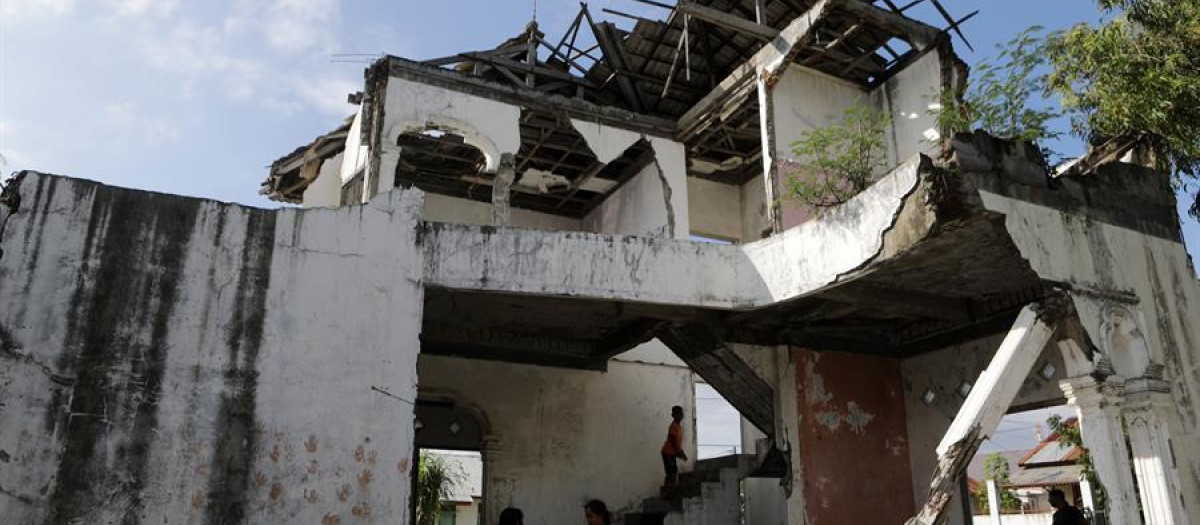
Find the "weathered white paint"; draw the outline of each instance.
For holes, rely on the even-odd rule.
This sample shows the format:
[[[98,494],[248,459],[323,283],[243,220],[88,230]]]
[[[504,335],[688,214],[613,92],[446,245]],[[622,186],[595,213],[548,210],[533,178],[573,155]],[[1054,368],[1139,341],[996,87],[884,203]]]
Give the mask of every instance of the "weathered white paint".
[[[633,235],[657,237],[672,237],[670,218],[665,202],[664,187],[657,165],[650,163],[581,220],[584,231],[618,235]]]
[[[421,261],[415,240],[421,205],[420,191],[392,192],[358,208],[269,211],[207,201],[110,188],[84,181],[32,174],[21,180],[22,208],[4,225],[0,263],[0,360],[0,447],[6,458],[0,472],[0,523],[43,523],[54,507],[71,511],[55,519],[85,523],[196,523],[227,520],[211,510],[244,498],[244,520],[257,523],[320,523],[331,515],[352,523],[355,513],[406,521],[412,410],[422,302]],[[107,291],[92,292],[107,283],[142,290],[138,304],[103,306]],[[103,434],[89,437],[71,434],[103,417]],[[72,408],[92,400],[104,408],[86,413]],[[110,326],[97,308],[119,308]],[[245,463],[227,455],[244,445]],[[82,489],[64,493],[65,483],[82,483]],[[96,396],[111,396],[118,403],[104,404]],[[64,507],[64,498],[84,506]]]
[[[690,216],[690,229],[692,234],[735,241],[740,241],[742,237],[741,219],[742,213],[740,187],[711,181],[690,176],[687,181],[688,187],[688,205]]]
[[[904,201],[918,185],[923,168],[921,159],[913,159],[844,205],[827,213],[820,221],[809,222],[773,237],[741,246],[714,245],[654,239],[575,233],[534,232],[505,228],[492,230],[440,224],[426,235],[428,283],[457,288],[721,308],[745,308],[769,305],[816,291],[881,255],[884,234],[890,230]]]
[[[344,162],[345,150],[335,156],[324,161],[315,180],[305,189],[302,198],[302,207],[306,208],[329,207],[337,207],[341,205],[340,201],[342,181],[340,177],[340,171]]]
[[[1094,346],[1103,350],[1111,346],[1104,341],[1106,312],[1112,310],[1114,301],[1104,299],[1104,293],[1130,293],[1139,300],[1137,307],[1148,321],[1142,324],[1151,362],[1163,364],[1173,400],[1171,409],[1160,415],[1171,433],[1189,522],[1200,523],[1200,406],[1200,322],[1200,287],[1183,243],[1150,236],[1128,229],[1083,219],[1057,210],[983,192],[984,207],[1006,214],[1006,225],[1018,248],[1036,272],[1044,278],[1073,283],[1081,291],[1072,297]]]
[[[438,194],[426,194],[423,215],[425,221],[454,223],[467,225],[486,226],[491,225],[492,215],[492,205],[489,203]],[[577,219],[517,208],[511,208],[511,223],[514,227],[545,230],[576,231],[581,230],[581,222]]]
[[[599,162],[608,163],[620,156],[639,140],[645,138],[642,134],[632,131],[607,126],[597,123],[574,119],[570,119],[571,125],[584,139],[588,147],[597,158]]]
[[[1078,413],[1081,439],[1088,450],[1098,477],[1105,489],[1109,522],[1114,525],[1138,525],[1142,524],[1132,472],[1129,467],[1129,457],[1121,415],[1123,387],[1119,379],[1111,377],[1103,381],[1098,381],[1091,375],[1062,381],[1061,386],[1070,404],[1075,407]]]
[[[460,92],[393,77],[388,80],[385,105],[385,136],[388,144],[395,144],[401,134],[408,132],[420,132],[430,128],[463,136],[466,143],[476,147],[486,156],[486,172],[495,172],[499,165],[501,153],[517,154],[520,146],[519,120],[521,111],[519,107]]]
[[[996,479],[987,479],[986,481],[989,512],[990,523],[997,525],[1001,525],[1003,522],[1000,511],[1001,505]]]
[[[673,231],[668,233],[677,239],[686,239],[690,231],[690,223],[688,203],[687,169],[686,152],[684,145],[674,141],[658,137],[649,137],[649,141],[655,153],[655,161],[666,195],[666,205],[670,211]]]
[[[365,170],[370,157],[369,146],[362,143],[362,123],[363,115],[361,105],[355,116],[347,135],[340,173],[340,183],[344,184],[350,180],[357,174]]]
[[[920,153],[934,155],[941,147],[940,134],[938,130],[936,112],[942,91],[941,60],[936,50],[931,50],[915,62],[905,68],[872,92],[871,97],[873,106],[886,112],[892,119],[887,134],[889,160],[892,164]]]
[[[936,450],[939,456],[944,454],[954,445],[966,437],[974,427],[979,427],[981,435],[990,437],[1017,395],[1037,360],[1042,353],[1055,330],[1055,326],[1040,318],[1036,305],[1023,308],[988,366],[978,378]]]
[[[919,505],[924,502],[937,464],[936,448],[965,399],[956,392],[964,381],[974,383],[1003,342],[1005,334],[998,334],[908,358],[901,363],[905,387],[905,410],[908,420],[908,435],[911,467],[913,475],[913,499]],[[1035,373],[1025,379],[1013,406],[1042,406],[1049,402],[1062,401],[1062,394],[1057,382],[1066,377],[1061,351],[1048,346],[1042,353],[1035,368],[1039,370],[1044,363],[1055,367],[1055,375],[1046,379]],[[956,497],[948,513],[948,523],[954,525],[961,524],[962,502]],[[934,391],[935,396],[933,403],[927,406],[921,399],[926,390]]]
[[[1182,495],[1179,491],[1179,481],[1171,448],[1170,431],[1159,414],[1171,413],[1171,401],[1169,391],[1165,382],[1143,380],[1127,383],[1123,411],[1142,509],[1147,525],[1181,525],[1188,522],[1182,506]]]
[[[770,226],[767,213],[768,205],[762,175],[758,175],[739,187],[741,215],[741,241],[749,242],[764,238],[764,233]]]
[[[690,369],[613,361],[607,372],[601,373],[422,355],[419,361],[420,388],[452,393],[456,401],[481,411],[490,423],[492,435],[485,438],[492,443],[485,455],[485,497],[488,515],[484,523],[495,523],[499,510],[509,505],[523,509],[527,525],[544,525],[581,522],[583,504],[594,497],[605,501],[615,514],[640,510],[642,501],[657,494],[664,475],[659,453],[670,419],[671,405],[682,405],[689,417],[694,417],[694,385]],[[692,432],[685,432],[684,441],[689,457],[694,457],[695,441]]]
[[[611,195],[584,220],[585,227],[590,231],[601,233],[644,234],[656,232],[660,235],[682,239],[688,236],[688,193],[686,163],[686,154],[682,144],[670,140],[572,118],[571,124],[581,135],[599,162],[607,163],[618,157],[640,140],[648,141],[654,153],[654,161],[631,180]]]

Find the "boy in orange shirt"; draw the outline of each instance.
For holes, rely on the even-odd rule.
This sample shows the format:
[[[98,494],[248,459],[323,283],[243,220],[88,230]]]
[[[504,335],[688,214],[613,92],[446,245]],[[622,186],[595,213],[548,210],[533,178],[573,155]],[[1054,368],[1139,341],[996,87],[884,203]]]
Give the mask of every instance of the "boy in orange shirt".
[[[681,406],[673,406],[671,412],[673,420],[669,427],[667,437],[661,449],[662,459],[666,475],[661,495],[665,500],[673,497],[677,482],[678,470],[677,459],[688,460],[687,456],[683,449],[682,440],[682,428],[680,423],[685,415]]]

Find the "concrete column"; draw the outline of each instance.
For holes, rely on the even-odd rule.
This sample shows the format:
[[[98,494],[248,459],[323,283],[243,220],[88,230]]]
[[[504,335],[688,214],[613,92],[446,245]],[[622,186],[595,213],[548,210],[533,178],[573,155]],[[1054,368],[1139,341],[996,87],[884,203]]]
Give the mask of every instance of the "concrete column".
[[[986,479],[989,508],[989,513],[992,520],[992,525],[1001,525],[1001,500],[999,496],[999,491],[996,480],[992,479]]]
[[[509,226],[511,222],[511,209],[510,202],[512,185],[515,179],[515,163],[514,156],[510,153],[504,153],[501,157],[499,164],[492,186],[493,226]]]
[[[1089,480],[1085,477],[1081,477],[1079,482],[1082,501],[1082,508],[1090,509],[1094,512],[1096,509],[1096,505],[1094,495],[1094,491]]]
[[[1187,520],[1182,508],[1180,486],[1170,447],[1169,431],[1161,414],[1167,414],[1172,408],[1169,384],[1156,376],[1162,372],[1155,370],[1151,376],[1131,380],[1126,383],[1124,415],[1133,455],[1134,468],[1143,512],[1147,525],[1183,525]]]
[[[1123,382],[1112,375],[1100,382],[1092,376],[1083,376],[1062,381],[1060,385],[1070,404],[1077,410],[1083,443],[1090,453],[1097,475],[1106,493],[1110,525],[1141,525],[1141,519],[1138,511],[1132,473],[1121,420],[1121,403],[1123,399]]]
[[[374,195],[383,192],[389,192],[395,185],[395,175],[398,165],[402,149],[398,146],[384,146],[380,156],[379,170],[377,176],[379,179],[372,184],[370,180],[364,187],[363,203],[369,202]]]
[[[782,196],[780,195],[777,168],[775,159],[776,155],[774,109],[774,100],[771,88],[765,81],[765,69],[760,66],[756,73],[756,81],[760,118],[760,131],[762,143],[762,153],[763,177],[768,225],[772,235],[782,230],[781,207]]]

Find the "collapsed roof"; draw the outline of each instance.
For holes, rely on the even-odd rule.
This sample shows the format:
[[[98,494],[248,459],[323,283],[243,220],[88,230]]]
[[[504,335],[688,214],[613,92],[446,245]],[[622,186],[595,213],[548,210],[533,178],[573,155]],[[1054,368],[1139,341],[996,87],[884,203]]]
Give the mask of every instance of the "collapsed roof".
[[[624,113],[687,145],[690,175],[729,184],[742,184],[761,172],[761,145],[758,101],[754,94],[755,68],[781,35],[803,21],[805,39],[786,55],[786,63],[798,64],[861,86],[865,90],[874,89],[932,49],[947,42],[943,30],[905,16],[908,9],[928,1],[943,13],[952,30],[963,20],[954,21],[937,0],[917,0],[900,7],[890,0],[874,3],[862,0],[681,0],[673,5],[653,0],[629,0],[662,9],[663,20],[607,9],[602,10],[632,27],[599,18],[584,3],[568,28],[559,38],[548,38],[535,22],[493,49],[463,52],[418,62],[391,56],[381,60],[391,71],[439,68],[443,81],[486,84]],[[581,218],[640,168],[639,152],[629,152],[618,166],[600,166],[567,120],[554,112],[526,108],[521,118],[521,149],[516,158],[518,178],[526,170],[537,169],[566,177],[566,188],[547,197],[544,191],[513,195],[514,206]],[[399,168],[397,182],[444,194],[487,201],[491,190],[476,186],[491,179],[480,164],[478,152],[453,134],[415,135],[404,138],[403,151],[424,162]],[[263,192],[280,201],[299,202],[307,182],[291,161],[300,151],[276,162]],[[581,180],[595,180],[591,188],[582,188]]]

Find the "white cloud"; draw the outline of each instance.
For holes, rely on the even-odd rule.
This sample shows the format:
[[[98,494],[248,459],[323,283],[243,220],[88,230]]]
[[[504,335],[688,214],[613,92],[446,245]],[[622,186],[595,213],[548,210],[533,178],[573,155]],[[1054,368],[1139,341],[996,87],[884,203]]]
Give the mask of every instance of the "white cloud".
[[[312,107],[323,113],[338,116],[345,116],[354,112],[354,108],[347,103],[347,94],[363,89],[361,83],[356,83],[344,78],[324,78],[313,80],[298,78],[294,85],[300,99]]]
[[[331,28],[336,26],[339,16],[338,0],[276,0],[268,12],[263,28],[268,43],[276,50],[291,54],[298,54],[316,50],[328,52],[332,49],[335,41]]]
[[[70,14],[74,9],[77,0],[0,0],[0,20],[7,22],[19,21],[29,18],[49,16],[61,16]]]
[[[144,15],[167,16],[173,13],[178,4],[178,0],[113,0],[115,12],[119,16],[139,16]]]

